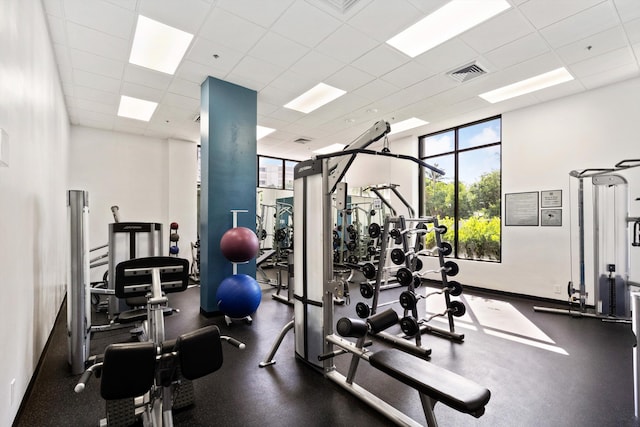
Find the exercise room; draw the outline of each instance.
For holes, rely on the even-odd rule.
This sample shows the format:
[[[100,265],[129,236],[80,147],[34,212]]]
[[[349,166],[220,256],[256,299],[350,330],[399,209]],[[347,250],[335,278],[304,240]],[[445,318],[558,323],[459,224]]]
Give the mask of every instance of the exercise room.
[[[218,426],[223,427],[346,426],[640,427],[640,377],[637,333],[640,326],[640,147],[636,126],[640,113],[640,2],[633,0],[4,0],[0,1],[0,218],[3,309],[0,315],[0,426]]]

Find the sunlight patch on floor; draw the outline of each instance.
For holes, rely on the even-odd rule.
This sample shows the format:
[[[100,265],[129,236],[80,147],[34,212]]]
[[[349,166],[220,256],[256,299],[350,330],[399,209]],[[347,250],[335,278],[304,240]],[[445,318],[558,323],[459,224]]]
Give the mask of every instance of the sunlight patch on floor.
[[[555,341],[546,334],[509,302],[495,300],[488,298],[469,295],[463,295],[452,299],[460,299],[465,305],[467,310],[465,315],[454,319],[454,325],[456,329],[480,330],[489,335],[565,355],[569,354],[562,348],[555,345]],[[434,296],[423,301],[426,307],[426,317],[436,314],[445,313],[446,308],[444,297]],[[448,316],[433,317],[432,322],[448,324]]]

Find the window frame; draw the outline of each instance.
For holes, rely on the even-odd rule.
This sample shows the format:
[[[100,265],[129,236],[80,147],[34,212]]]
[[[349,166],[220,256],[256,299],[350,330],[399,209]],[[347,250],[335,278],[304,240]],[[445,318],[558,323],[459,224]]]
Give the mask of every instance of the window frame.
[[[287,162],[299,163],[299,161],[297,160],[265,155],[256,155],[256,172],[257,170],[256,179],[256,188],[274,189],[285,190],[293,190],[286,187],[286,166]],[[281,185],[280,187],[266,186],[260,186],[260,158],[264,158],[281,161],[281,175],[280,179]]]
[[[461,259],[467,261],[472,261],[498,263],[502,263],[502,252],[503,226],[502,222],[503,218],[502,205],[500,209],[500,221],[501,225],[500,238],[500,252],[498,260],[470,258],[461,258],[459,255],[459,223],[460,219],[459,198],[459,157],[461,153],[498,146],[500,147],[500,183],[499,187],[500,195],[500,203],[502,203],[502,115],[494,116],[453,127],[428,134],[422,135],[418,137],[418,148],[420,160],[430,163],[428,159],[450,155],[453,155],[454,173],[453,179],[455,196],[454,199],[454,242],[451,242],[453,247],[453,252],[450,256],[456,259]],[[465,128],[479,124],[493,121],[500,118],[500,133],[499,140],[500,141],[461,149],[459,149],[459,130]],[[425,155],[425,142],[427,138],[446,133],[453,131],[454,139],[453,150],[430,155]],[[421,166],[419,172],[420,191],[419,192],[419,210],[420,216],[426,216],[425,207],[425,193],[424,188],[426,176],[425,168]]]

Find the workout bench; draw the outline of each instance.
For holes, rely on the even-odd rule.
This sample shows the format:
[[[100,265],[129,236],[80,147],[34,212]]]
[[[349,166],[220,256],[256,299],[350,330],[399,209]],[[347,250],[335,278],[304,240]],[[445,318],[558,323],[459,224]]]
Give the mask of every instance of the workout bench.
[[[458,411],[469,414],[477,418],[483,415],[491,394],[489,390],[466,378],[397,349],[384,350],[376,352],[370,352],[364,348],[367,333],[377,333],[397,323],[398,317],[395,311],[389,309],[365,320],[359,319],[341,318],[338,322],[336,329],[340,335],[358,339],[355,344],[334,334],[326,336],[327,341],[342,349],[319,358],[328,358],[347,352],[353,354],[351,364],[346,378],[334,369],[325,375],[400,425],[415,426],[422,425],[363,388],[353,383],[359,359],[368,361],[370,365],[418,391],[428,427],[436,427],[437,423],[433,409],[436,403],[440,402]]]

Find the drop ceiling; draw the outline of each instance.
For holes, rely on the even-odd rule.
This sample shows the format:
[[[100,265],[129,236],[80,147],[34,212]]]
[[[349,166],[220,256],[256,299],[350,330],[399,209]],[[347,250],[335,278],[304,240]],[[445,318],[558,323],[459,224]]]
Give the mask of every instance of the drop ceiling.
[[[461,124],[470,118],[477,119],[580,92],[638,76],[640,52],[640,0],[510,0],[511,9],[412,59],[384,42],[447,2],[443,0],[362,0],[356,1],[312,0],[43,0],[71,124],[163,138],[174,138],[199,142],[200,84],[210,75],[257,91],[258,125],[278,129],[258,142],[258,153],[299,160],[310,157],[313,150],[335,143],[349,143],[380,118],[395,123],[415,116],[431,124],[392,136],[396,138],[439,130],[445,124]],[[128,63],[136,21],[139,14],[196,35],[174,76],[154,71]],[[478,94],[560,67],[566,67],[575,80],[496,104],[485,102]],[[306,115],[282,106],[321,81],[347,91],[344,96]],[[117,110],[121,94],[160,103],[149,122],[117,117]],[[480,64],[487,73],[462,83],[450,77],[450,72],[473,63]]]

